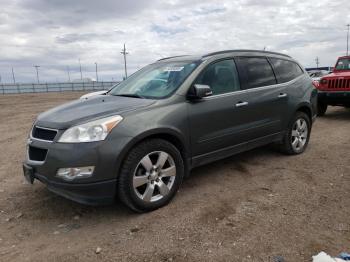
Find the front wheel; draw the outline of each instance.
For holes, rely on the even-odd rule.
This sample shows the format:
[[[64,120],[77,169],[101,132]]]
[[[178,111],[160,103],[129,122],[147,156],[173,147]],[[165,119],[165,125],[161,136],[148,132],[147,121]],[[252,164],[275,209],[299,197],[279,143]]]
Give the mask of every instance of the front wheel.
[[[120,200],[128,207],[137,212],[145,212],[154,210],[167,204],[175,195],[182,181],[184,174],[184,165],[182,157],[177,148],[172,144],[165,140],[159,139],[151,139],[142,142],[133,148],[126,158],[123,164],[118,180],[118,192]]]
[[[302,112],[297,112],[294,117],[283,139],[282,143],[281,148],[284,153],[292,155],[299,154],[304,152],[308,144],[310,136],[311,128],[311,122],[309,116]]]

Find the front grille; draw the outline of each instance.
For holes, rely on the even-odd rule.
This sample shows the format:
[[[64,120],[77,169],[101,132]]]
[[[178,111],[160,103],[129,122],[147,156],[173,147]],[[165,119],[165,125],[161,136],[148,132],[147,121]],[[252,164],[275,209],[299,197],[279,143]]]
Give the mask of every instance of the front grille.
[[[57,130],[48,129],[36,126],[34,126],[32,132],[32,137],[35,138],[48,141],[53,141],[57,134]]]
[[[47,149],[43,149],[31,146],[29,146],[28,151],[29,160],[36,161],[44,161],[46,157],[48,151]]]
[[[328,82],[328,86],[329,88],[340,89],[349,89],[350,87],[350,79],[329,79]]]

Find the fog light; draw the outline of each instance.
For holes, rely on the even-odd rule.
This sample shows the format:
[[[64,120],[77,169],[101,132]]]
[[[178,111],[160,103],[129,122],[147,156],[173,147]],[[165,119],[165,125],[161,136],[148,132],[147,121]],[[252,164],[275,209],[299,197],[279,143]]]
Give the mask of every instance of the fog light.
[[[86,167],[65,168],[62,168],[58,169],[57,174],[56,176],[68,181],[71,181],[78,178],[87,178],[92,176],[94,170],[94,166],[88,166]]]

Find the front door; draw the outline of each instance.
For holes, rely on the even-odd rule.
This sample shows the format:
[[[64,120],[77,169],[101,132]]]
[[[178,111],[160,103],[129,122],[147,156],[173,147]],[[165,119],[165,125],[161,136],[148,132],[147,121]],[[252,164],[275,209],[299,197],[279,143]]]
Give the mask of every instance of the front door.
[[[214,95],[195,101],[188,102],[189,112],[189,120],[191,135],[191,140],[192,156],[198,156],[203,155],[240,143],[244,138],[235,136],[240,126],[245,124],[244,112],[245,108],[244,104],[237,107],[236,105],[239,101],[240,84],[235,64],[233,59],[227,59],[214,62],[206,67],[196,80],[194,84],[201,84],[210,86]]]

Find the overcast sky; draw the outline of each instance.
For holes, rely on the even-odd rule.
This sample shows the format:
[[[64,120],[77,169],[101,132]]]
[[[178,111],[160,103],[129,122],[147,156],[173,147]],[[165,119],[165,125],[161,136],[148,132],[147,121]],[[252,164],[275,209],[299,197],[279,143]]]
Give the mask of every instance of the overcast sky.
[[[99,78],[107,81],[120,79],[124,76],[123,65],[123,58],[120,52],[125,42],[128,50],[128,69],[130,73],[147,64],[162,57],[184,54],[198,54],[227,49],[264,49],[281,52],[291,55],[306,67],[315,66],[315,57],[319,57],[321,66],[334,65],[337,56],[346,54],[346,24],[350,22],[350,0],[284,0],[223,0],[219,1],[199,0],[169,0],[165,1],[155,0],[7,0],[0,0],[0,74],[3,82],[12,82],[11,67],[14,68],[16,79],[21,82],[31,82],[37,79],[33,65],[39,65],[40,81],[68,81],[67,66],[69,66],[72,80],[80,78],[78,58],[80,58],[84,77],[95,78],[95,62],[98,62]]]

